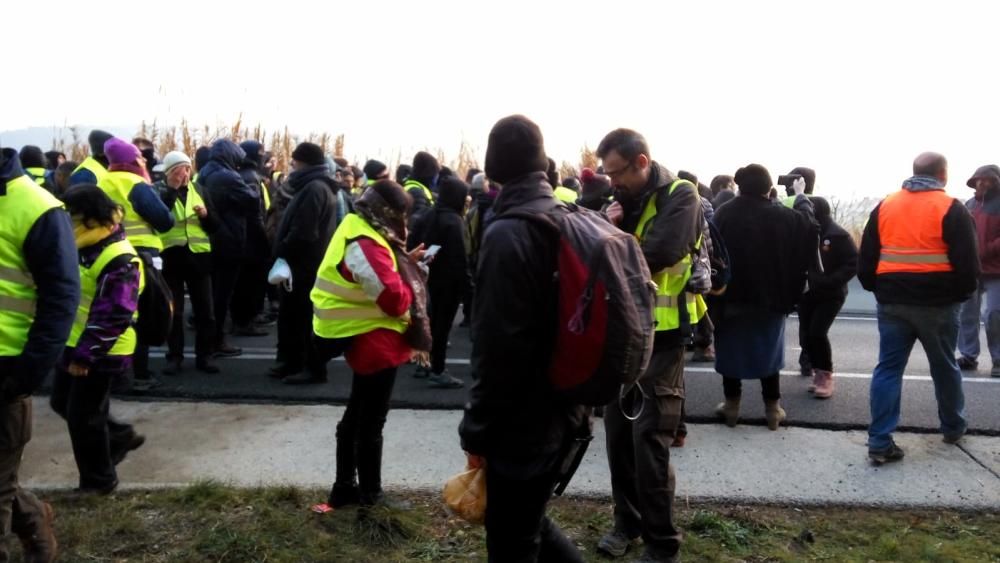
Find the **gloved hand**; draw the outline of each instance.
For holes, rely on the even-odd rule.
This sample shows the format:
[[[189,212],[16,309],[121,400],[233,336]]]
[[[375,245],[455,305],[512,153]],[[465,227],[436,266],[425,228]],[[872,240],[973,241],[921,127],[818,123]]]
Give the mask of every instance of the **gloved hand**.
[[[288,264],[283,258],[277,258],[268,275],[268,283],[274,285],[283,285],[286,291],[291,292],[293,286],[292,273]]]
[[[805,179],[800,177],[794,180],[792,186],[795,195],[802,195],[806,187],[806,183]]]

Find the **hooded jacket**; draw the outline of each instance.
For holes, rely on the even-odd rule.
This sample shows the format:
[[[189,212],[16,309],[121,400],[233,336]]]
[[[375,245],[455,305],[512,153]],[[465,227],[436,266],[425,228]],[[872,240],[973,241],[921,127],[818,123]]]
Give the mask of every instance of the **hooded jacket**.
[[[948,259],[954,271],[948,272],[918,273],[893,273],[876,275],[882,248],[879,232],[879,213],[881,201],[871,213],[863,235],[859,253],[858,278],[864,289],[874,292],[877,301],[882,304],[902,304],[932,306],[939,306],[963,302],[977,289],[980,268],[975,227],[969,211],[958,200],[954,200],[942,220],[942,236],[948,248]],[[915,176],[905,181],[902,189],[916,191],[944,189],[937,179],[924,176]]]
[[[242,261],[245,256],[260,249],[248,248],[247,241],[248,223],[260,221],[260,199],[258,190],[246,184],[239,174],[238,170],[245,157],[244,151],[229,139],[220,139],[212,145],[209,162],[199,171],[198,181],[204,188],[203,192],[210,213],[219,218],[219,227],[210,238],[213,246],[213,257],[215,262],[229,263]]]
[[[337,194],[341,188],[329,175],[325,164],[306,167],[292,172],[287,179],[287,190],[291,195],[291,199],[284,211],[277,231],[274,252],[276,258],[284,258],[296,272],[310,272],[311,277],[315,276],[337,225]]]
[[[462,215],[465,205],[466,192],[446,182],[440,187],[438,198],[433,208],[415,219],[407,244],[410,249],[422,243],[427,247],[438,244],[442,248],[430,264],[428,284],[431,288],[460,292],[466,291],[470,282],[467,267],[467,248],[465,226]]]
[[[966,206],[972,215],[976,230],[982,278],[990,279],[995,278],[1000,278],[1000,168],[995,165],[981,166],[967,183],[974,188],[974,180],[981,178],[991,179],[994,185],[984,193],[981,198],[974,197],[966,202]]]
[[[536,172],[504,185],[495,204],[496,216],[486,227],[477,271],[472,332],[474,339],[471,362],[475,378],[459,431],[464,451],[490,458],[536,460],[556,454],[572,435],[589,421],[588,408],[563,403],[552,393],[547,374],[556,332],[556,285],[553,277],[556,261],[557,239],[526,220],[502,217],[503,213],[513,210],[544,211],[557,204],[544,172]]]
[[[856,275],[858,251],[851,235],[833,220],[829,203],[823,198],[814,196],[810,198],[814,206],[815,216],[820,228],[820,255],[823,267],[823,273],[816,268],[810,268],[808,290],[803,299],[813,300],[843,300],[848,292],[847,284]]]

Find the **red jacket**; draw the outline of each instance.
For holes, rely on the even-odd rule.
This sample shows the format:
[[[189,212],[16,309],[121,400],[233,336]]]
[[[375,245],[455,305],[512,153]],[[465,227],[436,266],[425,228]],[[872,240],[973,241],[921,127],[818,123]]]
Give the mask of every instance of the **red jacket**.
[[[393,270],[393,260],[389,251],[371,239],[363,237],[348,244],[347,254],[355,244],[363,254],[363,260],[360,268],[355,264],[356,273],[348,267],[346,258],[338,266],[338,270],[346,280],[353,281],[360,277],[374,273],[383,287],[376,300],[376,304],[387,316],[400,317],[408,311],[413,298],[412,290],[403,280],[398,272]],[[355,336],[344,357],[349,365],[357,374],[371,374],[401,365],[409,361],[411,356],[411,348],[400,333],[389,329],[377,329],[371,332]]]
[[[975,223],[982,274],[983,278],[1000,277],[1000,190],[994,190],[985,196],[983,200],[971,199],[966,204],[972,215]]]

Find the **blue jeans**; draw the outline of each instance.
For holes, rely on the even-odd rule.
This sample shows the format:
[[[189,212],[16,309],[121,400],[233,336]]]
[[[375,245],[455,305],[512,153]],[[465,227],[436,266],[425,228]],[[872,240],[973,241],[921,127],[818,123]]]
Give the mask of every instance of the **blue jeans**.
[[[1000,279],[985,279],[980,281],[977,291],[961,307],[961,325],[958,349],[962,356],[972,359],[977,359],[980,352],[980,342],[979,337],[981,320],[985,321],[986,336],[991,358],[994,363],[1000,364]],[[984,293],[986,297],[986,313],[982,315],[982,303]]]
[[[880,337],[879,361],[874,371],[870,389],[871,420],[868,445],[870,449],[884,449],[892,443],[892,433],[899,423],[903,375],[914,343],[919,340],[926,352],[935,389],[941,431],[946,435],[957,435],[965,431],[964,400],[961,374],[954,355],[959,326],[959,304],[940,306],[926,306],[891,304],[878,304],[878,325]]]

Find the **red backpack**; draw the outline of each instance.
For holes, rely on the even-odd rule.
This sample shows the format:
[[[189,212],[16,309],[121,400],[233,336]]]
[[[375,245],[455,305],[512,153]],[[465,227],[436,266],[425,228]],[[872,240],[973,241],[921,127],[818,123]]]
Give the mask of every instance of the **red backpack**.
[[[547,212],[516,211],[506,212],[501,216],[526,219],[558,234],[557,266],[558,326],[549,374],[551,384],[558,394],[571,403],[594,406],[606,405],[619,397],[623,387],[632,385],[646,370],[652,350],[654,330],[655,285],[638,243],[633,236],[618,229],[598,213],[570,204],[559,204]]]

